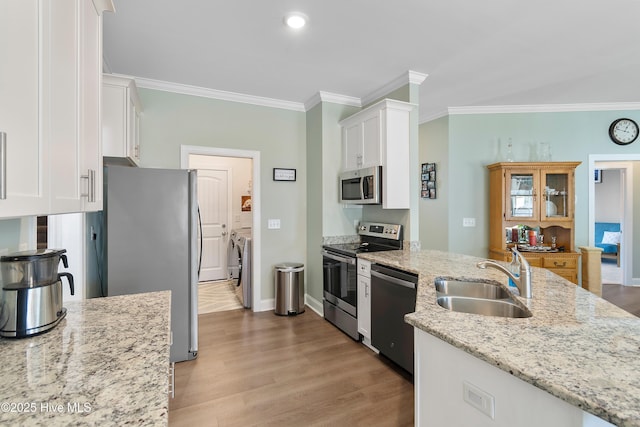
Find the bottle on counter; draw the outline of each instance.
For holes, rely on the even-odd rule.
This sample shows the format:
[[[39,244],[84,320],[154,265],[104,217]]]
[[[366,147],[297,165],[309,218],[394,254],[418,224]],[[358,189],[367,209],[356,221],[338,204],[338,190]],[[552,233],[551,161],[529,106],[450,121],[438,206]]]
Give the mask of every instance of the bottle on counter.
[[[509,266],[509,269],[512,274],[517,278],[519,277],[520,269],[520,262],[518,258],[515,253],[516,252],[512,252],[512,260]],[[513,287],[517,287],[514,281],[510,278],[509,279],[509,286]]]

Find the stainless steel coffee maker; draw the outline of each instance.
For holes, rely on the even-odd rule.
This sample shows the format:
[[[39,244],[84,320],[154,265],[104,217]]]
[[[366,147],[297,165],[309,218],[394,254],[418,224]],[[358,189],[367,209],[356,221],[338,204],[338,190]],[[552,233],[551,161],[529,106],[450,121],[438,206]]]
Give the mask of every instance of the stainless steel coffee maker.
[[[58,266],[61,259],[64,267],[68,268],[68,263],[65,249],[45,249],[19,252],[0,257],[0,278],[1,282],[0,307],[0,336],[17,338],[26,337],[46,332],[55,327],[66,316],[66,310],[62,305],[62,277],[67,277],[72,296],[74,292],[74,285],[73,276],[67,272],[58,273]]]

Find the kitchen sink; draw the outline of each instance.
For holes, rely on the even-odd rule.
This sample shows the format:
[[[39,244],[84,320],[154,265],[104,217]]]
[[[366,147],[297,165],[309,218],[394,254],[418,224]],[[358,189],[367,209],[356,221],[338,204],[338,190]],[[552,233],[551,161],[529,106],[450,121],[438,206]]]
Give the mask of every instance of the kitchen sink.
[[[493,300],[510,299],[511,293],[497,282],[487,281],[475,281],[438,278],[435,281],[435,286],[438,296],[454,296],[480,298]]]
[[[512,300],[500,299],[494,299],[476,298],[457,296],[439,296],[437,299],[437,304],[446,309],[457,312],[483,315],[488,316],[493,316],[513,318],[524,318],[531,317],[532,313],[527,309],[515,304]]]

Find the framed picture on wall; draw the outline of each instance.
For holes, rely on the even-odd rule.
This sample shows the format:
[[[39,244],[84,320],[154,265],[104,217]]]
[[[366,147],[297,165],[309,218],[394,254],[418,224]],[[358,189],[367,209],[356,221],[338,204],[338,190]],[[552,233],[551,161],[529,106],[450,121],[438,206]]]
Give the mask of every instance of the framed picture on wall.
[[[436,199],[436,163],[423,163],[421,166],[421,198],[430,199]]]
[[[241,196],[241,211],[243,212],[247,212],[251,211],[252,204],[251,197],[250,195],[243,195],[245,196]]]

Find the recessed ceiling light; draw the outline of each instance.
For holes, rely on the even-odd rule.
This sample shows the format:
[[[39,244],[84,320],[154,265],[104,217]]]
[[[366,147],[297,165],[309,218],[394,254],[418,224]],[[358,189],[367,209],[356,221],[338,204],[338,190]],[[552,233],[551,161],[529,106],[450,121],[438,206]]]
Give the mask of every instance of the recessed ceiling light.
[[[294,29],[299,29],[305,26],[306,22],[308,21],[308,17],[302,13],[296,12],[287,14],[284,18],[284,21],[287,26]]]

